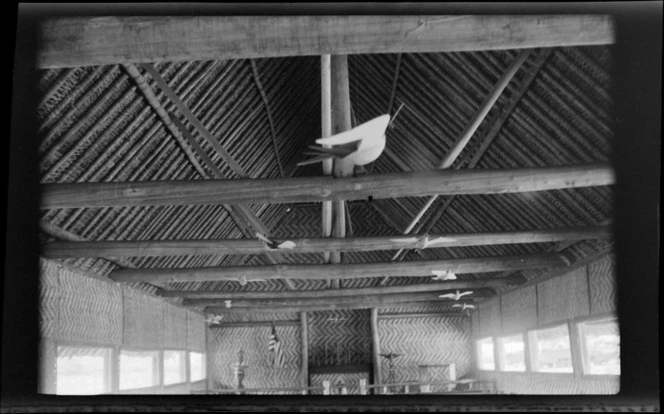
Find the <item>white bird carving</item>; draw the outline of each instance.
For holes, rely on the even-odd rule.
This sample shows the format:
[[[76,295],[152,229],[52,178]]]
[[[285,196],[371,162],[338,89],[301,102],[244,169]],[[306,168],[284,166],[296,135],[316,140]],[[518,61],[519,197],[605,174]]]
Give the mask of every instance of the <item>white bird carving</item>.
[[[410,244],[417,243],[417,248],[421,249],[425,249],[435,244],[454,242],[455,240],[454,238],[444,237],[438,237],[434,239],[429,239],[429,235],[425,235],[420,237],[401,238],[395,239],[390,239],[391,241],[399,243],[406,243]]]
[[[297,246],[294,242],[290,241],[281,242],[273,241],[268,238],[264,235],[260,233],[256,232],[255,234],[257,238],[265,242],[268,250],[291,249]]]
[[[440,295],[439,294],[439,298],[445,298],[452,299],[457,301],[462,297],[473,293],[473,291],[460,292],[459,290],[456,290],[456,293],[451,293]]]
[[[448,280],[456,280],[457,276],[452,272],[447,270],[432,270],[432,273],[436,276],[434,276],[433,280],[439,280],[443,281]]]
[[[220,324],[223,319],[223,315],[218,315],[208,314],[208,316],[206,320],[205,320],[208,325],[219,324]]]
[[[313,155],[313,158],[303,161],[296,165],[300,166],[312,164],[324,161],[332,158],[345,159],[355,165],[363,166],[376,160],[384,150],[386,142],[385,132],[390,120],[390,116],[386,114],[373,119],[350,130],[339,133],[330,137],[317,139],[316,143],[322,146],[310,146],[313,151],[304,155]],[[329,148],[323,146],[330,146]]]
[[[232,279],[230,280],[235,280],[239,282],[241,286],[244,286],[249,282],[264,281],[265,279],[256,278],[254,279],[248,279],[245,274],[241,278],[237,279]]]
[[[461,310],[463,311],[469,309],[475,309],[475,305],[464,303],[462,304],[455,304],[451,307],[457,307],[462,308]]]
[[[225,307],[227,308],[231,308],[232,302],[232,300],[225,300],[224,303],[225,303]]]

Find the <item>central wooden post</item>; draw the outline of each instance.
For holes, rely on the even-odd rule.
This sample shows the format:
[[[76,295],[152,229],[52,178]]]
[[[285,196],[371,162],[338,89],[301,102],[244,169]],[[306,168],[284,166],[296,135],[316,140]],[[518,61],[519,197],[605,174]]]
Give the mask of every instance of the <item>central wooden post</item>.
[[[381,376],[380,345],[378,329],[378,313],[377,308],[371,308],[371,323],[372,345],[372,354],[373,376],[373,384],[381,384]],[[373,392],[376,394],[380,394],[379,388],[375,387]]]

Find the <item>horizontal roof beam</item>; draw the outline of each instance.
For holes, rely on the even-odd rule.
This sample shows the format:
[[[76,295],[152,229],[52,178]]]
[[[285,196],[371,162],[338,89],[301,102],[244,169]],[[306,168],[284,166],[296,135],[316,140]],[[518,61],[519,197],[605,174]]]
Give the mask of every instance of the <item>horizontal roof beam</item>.
[[[611,17],[602,15],[543,15],[411,16],[387,15],[383,16],[197,16],[77,17],[46,20],[41,26],[38,64],[39,68],[53,68],[150,62],[235,59],[335,54],[452,52],[612,44],[616,40]]]
[[[456,273],[477,273],[536,268],[550,268],[566,266],[567,262],[561,255],[554,253],[545,254],[491,257],[482,257],[429,261],[393,262],[354,264],[347,263],[341,264],[287,265],[239,266],[190,268],[117,269],[108,275],[113,280],[123,282],[155,282],[159,283],[178,282],[223,281],[230,280],[245,281],[289,278],[303,280],[349,279],[391,276],[411,277],[432,276],[434,270],[447,270]]]
[[[270,313],[290,313],[303,312],[326,311],[342,310],[365,309],[375,308],[378,309],[389,309],[393,308],[406,309],[415,307],[419,308],[428,307],[439,307],[443,304],[438,301],[433,301],[429,302],[405,303],[397,303],[381,304],[377,305],[369,303],[353,304],[318,305],[314,306],[295,306],[273,307],[239,308],[213,307],[215,306],[204,308],[205,313],[224,314]],[[467,314],[459,311],[458,317],[467,317]],[[446,314],[453,313],[453,311],[445,311]]]
[[[375,199],[440,195],[486,194],[515,193],[610,185],[615,182],[614,171],[609,163],[512,169],[442,170],[396,173],[344,178],[334,178],[330,176],[266,179],[123,182],[73,183],[50,183],[41,185],[42,194],[41,209],[163,205],[290,203],[366,199],[371,196]]]
[[[283,237],[279,240],[290,240],[296,245],[291,249],[279,249],[280,253],[360,252],[384,250],[440,248],[449,247],[494,245],[499,244],[544,243],[563,241],[610,238],[612,229],[608,226],[564,228],[505,232],[421,235],[404,236],[400,235],[377,237],[355,238],[293,238]],[[180,240],[102,241],[57,241],[43,245],[41,253],[45,257],[57,259],[68,258],[121,257],[150,257],[192,255],[257,254],[274,252],[263,241],[255,239],[222,239],[218,240]]]

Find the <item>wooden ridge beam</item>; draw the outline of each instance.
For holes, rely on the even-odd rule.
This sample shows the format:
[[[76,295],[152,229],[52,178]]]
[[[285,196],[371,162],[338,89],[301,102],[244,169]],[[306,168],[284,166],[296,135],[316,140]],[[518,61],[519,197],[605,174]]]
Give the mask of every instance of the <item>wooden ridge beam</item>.
[[[213,292],[191,291],[172,291],[162,290],[159,294],[164,297],[178,297],[194,299],[205,299],[222,298],[228,300],[275,299],[280,299],[284,300],[291,299],[346,297],[352,297],[366,295],[376,295],[401,293],[428,292],[443,290],[484,289],[494,289],[499,287],[517,285],[525,283],[526,279],[519,275],[513,275],[508,277],[461,280],[457,280],[397,286],[362,288],[334,289],[299,291],[265,292]]]
[[[260,313],[296,313],[303,312],[326,311],[341,310],[364,309],[377,308],[375,309],[406,308],[415,306],[414,304],[398,303],[394,303],[379,305],[374,305],[363,303],[362,304],[342,305],[337,304],[333,305],[299,306],[273,307],[245,308],[208,307],[204,308],[205,313],[224,314],[237,314]],[[416,306],[420,307],[429,306],[434,307],[438,307],[442,304],[436,300],[431,302],[417,302]],[[460,312],[458,317],[468,317],[465,313]]]
[[[615,39],[613,23],[609,15],[533,15],[411,16],[387,15],[379,16],[149,16],[123,17],[68,17],[45,20],[40,27],[40,49],[37,56],[38,68],[55,68],[130,63],[203,60],[217,60],[331,54],[451,52],[612,44]]]
[[[403,303],[437,301],[443,303],[452,305],[456,301],[438,297],[445,293],[449,293],[449,289],[446,289],[441,285],[439,291],[407,293],[396,293],[376,295],[347,296],[319,298],[281,299],[235,299],[231,300],[231,308],[247,308],[268,307],[291,306],[346,305],[360,304],[365,303],[373,305],[395,303]],[[219,299],[183,299],[182,306],[188,306],[198,307],[205,306],[225,306],[226,297]],[[495,291],[484,290],[473,290],[472,295],[463,296],[466,301],[473,301],[473,299],[490,297],[495,295]]]
[[[479,273],[532,268],[544,268],[565,266],[566,262],[559,254],[550,253],[546,254],[492,257],[480,257],[434,261],[392,262],[357,264],[346,263],[342,264],[286,265],[241,266],[194,268],[123,269],[112,272],[109,276],[112,280],[124,282],[179,282],[239,280],[244,278],[256,280],[279,279],[286,278],[304,280],[350,279],[392,276],[412,277],[431,276],[433,270],[447,270],[457,273]]]
[[[359,252],[400,249],[418,249],[505,244],[542,243],[607,238],[611,237],[611,230],[609,226],[566,228],[504,232],[415,235],[407,238],[399,235],[391,236],[356,238],[283,238],[296,244],[294,248],[279,250],[283,254],[333,252]],[[258,254],[271,254],[264,242],[254,239],[223,239],[219,240],[173,240],[107,241],[58,241],[42,245],[42,256],[50,258],[124,257],[150,257],[189,255]],[[428,246],[425,241],[440,238],[446,239]]]
[[[50,183],[41,185],[41,209],[125,206],[219,204],[255,204],[333,201],[366,199],[370,196],[377,199],[401,197],[416,197],[436,195],[487,194],[515,193],[610,185],[616,181],[610,163],[514,169],[442,170],[396,173],[335,179],[329,176],[267,179],[121,182],[75,183]]]

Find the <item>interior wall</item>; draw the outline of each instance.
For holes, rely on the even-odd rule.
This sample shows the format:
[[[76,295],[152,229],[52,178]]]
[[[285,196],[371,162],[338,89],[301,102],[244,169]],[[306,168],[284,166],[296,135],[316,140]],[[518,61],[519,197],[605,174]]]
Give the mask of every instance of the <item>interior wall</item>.
[[[399,382],[419,382],[419,365],[442,365],[454,363],[457,379],[468,376],[471,364],[470,341],[470,323],[469,318],[463,316],[457,317],[427,316],[415,318],[378,319],[378,328],[381,353],[386,354],[391,352],[403,355],[394,359],[394,381]],[[382,363],[381,368],[382,382],[387,382],[389,378],[389,363],[387,359],[381,358]]]
[[[472,336],[474,340],[490,336],[494,337],[513,334],[553,324],[574,321],[582,318],[616,313],[616,290],[615,259],[613,255],[607,255],[592,263],[572,269],[555,277],[514,290],[502,296],[481,303],[471,317]],[[583,376],[575,366],[575,373],[565,374],[555,373],[479,371],[480,378],[494,379],[498,390],[505,393],[526,394],[613,394],[619,392],[619,378],[608,376]],[[575,332],[570,331],[571,340]]]
[[[40,393],[54,394],[56,390],[56,374],[57,344],[111,346],[117,353],[121,348],[135,349],[164,350],[173,349],[206,352],[204,316],[170,303],[122,284],[99,278],[50,260],[41,259],[40,264],[40,293],[39,322],[41,338],[40,351]],[[205,389],[205,380],[192,384],[162,386],[140,390],[145,393],[186,393],[192,389],[197,390]],[[113,384],[115,392],[118,384]]]

